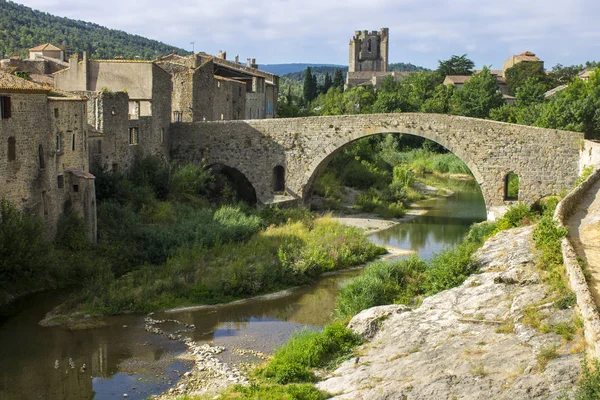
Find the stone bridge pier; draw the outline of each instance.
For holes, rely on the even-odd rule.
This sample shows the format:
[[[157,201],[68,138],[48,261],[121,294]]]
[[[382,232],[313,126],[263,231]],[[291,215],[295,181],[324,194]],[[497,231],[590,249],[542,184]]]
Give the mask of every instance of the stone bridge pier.
[[[489,219],[496,219],[512,204],[518,201],[530,204],[547,195],[559,193],[571,187],[577,178],[583,138],[582,133],[546,129],[457,116],[419,113],[395,113],[388,114],[354,115],[258,120],[205,122],[172,124],[169,134],[171,158],[178,161],[203,162],[207,165],[222,164],[238,170],[246,176],[255,189],[259,201],[265,204],[273,202],[276,195],[282,192],[290,199],[306,201],[310,199],[314,182],[336,152],[355,140],[371,135],[396,132],[423,137],[439,143],[465,162],[482,190]],[[519,199],[507,199],[507,175],[514,172],[519,178]]]

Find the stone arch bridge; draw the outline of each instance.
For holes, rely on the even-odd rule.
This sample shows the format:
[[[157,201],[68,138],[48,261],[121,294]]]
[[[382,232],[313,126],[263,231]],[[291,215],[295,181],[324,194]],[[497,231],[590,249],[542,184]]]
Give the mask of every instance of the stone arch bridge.
[[[277,191],[284,187],[287,197],[306,202],[311,197],[313,183],[335,153],[354,140],[375,134],[396,132],[420,136],[439,143],[464,161],[480,186],[484,197],[489,219],[494,219],[514,201],[506,199],[506,176],[511,172],[519,175],[520,185],[518,200],[529,204],[546,195],[558,193],[571,187],[578,176],[580,153],[583,142],[583,134],[579,133],[532,127],[450,115],[414,113],[354,115],[237,121],[200,122],[172,124],[170,131],[171,156],[174,160],[199,162],[203,160],[208,165],[219,163],[237,169],[246,176],[255,189],[258,199],[264,204],[272,202]]]

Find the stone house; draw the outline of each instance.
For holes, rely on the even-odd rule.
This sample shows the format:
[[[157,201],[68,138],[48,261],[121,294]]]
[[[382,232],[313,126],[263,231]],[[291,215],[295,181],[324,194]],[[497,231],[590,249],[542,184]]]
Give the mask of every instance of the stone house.
[[[276,115],[279,79],[277,75],[258,70],[255,60],[249,60],[245,65],[240,63],[238,58],[234,61],[226,60],[226,53],[220,52],[219,56],[215,57],[206,53],[200,52],[186,57],[173,54],[158,59],[157,64],[172,74],[173,80],[172,122],[181,122],[274,118]]]
[[[502,94],[506,104],[513,105],[515,104],[515,98],[509,94],[509,90],[507,85],[506,80],[502,74],[502,71],[490,70],[491,74],[496,80],[498,85],[498,89]],[[452,85],[458,90],[462,89],[465,83],[471,79],[472,75],[449,75],[444,78],[443,84],[447,86]],[[474,71],[475,75],[481,71]]]
[[[54,74],[54,83],[56,88],[85,95],[87,99],[87,121],[90,126],[90,159],[94,168],[102,167],[117,171],[128,169],[137,154],[156,154],[166,156],[168,152],[168,132],[171,121],[171,98],[172,88],[171,75],[153,61],[125,60],[88,60],[85,51],[81,61],[77,55],[71,57],[68,68]]]
[[[529,51],[526,51],[518,55],[513,55],[508,58],[503,64],[502,76],[505,77],[508,69],[521,62],[537,62],[541,63],[543,68],[543,61],[539,58],[533,53]]]
[[[58,220],[62,214],[73,212],[81,215],[86,223],[90,240],[96,240],[96,208],[94,178],[88,171],[88,131],[85,117],[86,107],[85,99],[77,96],[54,92],[47,87],[20,78],[0,70],[0,183],[0,197],[8,200],[25,213],[38,216],[44,219],[49,235],[53,236],[56,232]]]

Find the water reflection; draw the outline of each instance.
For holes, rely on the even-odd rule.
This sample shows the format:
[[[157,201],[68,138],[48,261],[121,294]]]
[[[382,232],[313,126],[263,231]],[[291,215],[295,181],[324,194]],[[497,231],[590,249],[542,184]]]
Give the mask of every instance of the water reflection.
[[[459,243],[471,224],[485,220],[486,212],[481,191],[469,191],[467,192],[458,192],[449,198],[433,199],[427,200],[420,203],[421,207],[428,210],[427,214],[391,228],[371,235],[374,243],[417,251],[421,257],[428,258],[434,253],[438,253],[445,248]]]

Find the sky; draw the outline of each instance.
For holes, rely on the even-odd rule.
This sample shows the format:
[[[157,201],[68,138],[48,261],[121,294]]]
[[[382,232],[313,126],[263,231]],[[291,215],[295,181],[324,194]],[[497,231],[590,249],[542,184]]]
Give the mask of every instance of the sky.
[[[171,2],[160,0],[108,0],[96,1],[70,0],[22,0],[18,3],[59,16],[88,21],[154,39],[189,50],[193,40],[195,50],[215,54],[222,50],[227,52],[228,60],[239,54],[241,60],[254,57],[259,64],[294,63],[348,64],[348,44],[355,30],[377,30],[383,27],[390,28],[389,62],[408,62],[429,68],[436,68],[439,60],[446,60],[452,56],[466,54],[480,68],[485,65],[498,70],[509,56],[529,50],[545,61],[547,70],[556,64],[571,65],[600,59],[600,1],[596,0],[444,0],[251,0],[178,0]]]

